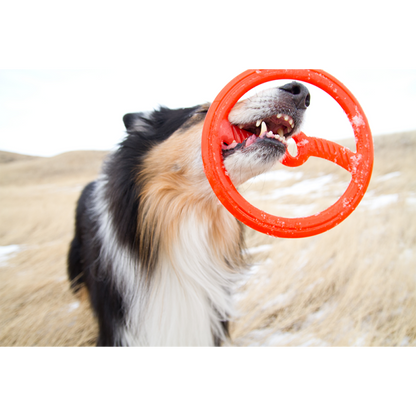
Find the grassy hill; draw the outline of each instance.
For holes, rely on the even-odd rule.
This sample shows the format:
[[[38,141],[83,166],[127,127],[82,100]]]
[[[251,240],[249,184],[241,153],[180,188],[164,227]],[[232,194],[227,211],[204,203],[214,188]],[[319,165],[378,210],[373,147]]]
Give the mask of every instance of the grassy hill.
[[[39,157],[27,155],[3,151],[0,151],[0,164],[10,163],[15,162],[33,160],[38,158]]]
[[[0,152],[0,186],[15,185],[20,186],[34,184],[46,184],[68,179],[72,180],[78,177],[81,182],[84,177],[92,174],[93,176],[98,172],[103,161],[108,152],[102,151],[71,151],[52,157],[35,157],[6,152]]]
[[[369,345],[416,345],[416,223],[413,219],[416,209],[416,131],[375,138],[374,174],[367,194],[357,210],[338,227],[322,235],[300,240],[275,239],[247,229],[249,255],[253,261],[252,275],[242,283],[236,296],[239,314],[232,326],[233,345]],[[84,293],[76,297],[69,290],[66,275],[66,258],[68,246],[73,233],[75,204],[83,187],[97,176],[106,152],[68,152],[51,158],[43,158],[0,152],[0,325],[0,346],[43,345],[93,345],[96,337],[96,325]],[[304,167],[294,170],[278,166],[276,172],[244,186],[240,192],[253,204],[274,214],[292,216],[313,214],[337,200],[349,182],[349,175],[330,163],[314,159],[309,161]],[[343,141],[344,145],[354,149],[354,143]]]

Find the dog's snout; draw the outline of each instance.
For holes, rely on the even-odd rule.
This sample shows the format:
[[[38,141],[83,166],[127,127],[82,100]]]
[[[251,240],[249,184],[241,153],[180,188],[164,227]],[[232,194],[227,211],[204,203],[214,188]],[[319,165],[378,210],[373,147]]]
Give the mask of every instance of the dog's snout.
[[[306,109],[310,104],[310,94],[308,89],[302,84],[294,81],[294,82],[285,85],[279,88],[279,89],[288,93],[298,109]]]

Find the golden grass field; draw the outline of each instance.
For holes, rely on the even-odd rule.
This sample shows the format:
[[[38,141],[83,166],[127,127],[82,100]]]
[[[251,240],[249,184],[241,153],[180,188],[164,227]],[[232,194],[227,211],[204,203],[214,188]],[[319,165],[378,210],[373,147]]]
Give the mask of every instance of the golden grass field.
[[[300,240],[275,239],[247,229],[248,253],[253,262],[252,276],[240,285],[236,298],[239,314],[231,326],[232,345],[239,346],[412,346],[416,345],[416,176],[416,131],[375,138],[375,164],[373,178],[366,196],[356,211],[338,227],[322,235]],[[0,245],[5,255],[0,256],[0,346],[92,346],[95,342],[97,327],[84,292],[77,297],[70,292],[66,276],[66,254],[73,233],[75,204],[84,185],[96,177],[107,152],[81,151],[62,154],[51,158],[29,157],[0,151]],[[279,166],[277,175],[245,185],[241,192],[249,201],[271,213],[283,216],[296,216],[313,214],[335,202],[348,184],[349,175],[330,163],[314,159],[300,169],[292,170]],[[346,145],[354,149],[353,142],[342,141]]]

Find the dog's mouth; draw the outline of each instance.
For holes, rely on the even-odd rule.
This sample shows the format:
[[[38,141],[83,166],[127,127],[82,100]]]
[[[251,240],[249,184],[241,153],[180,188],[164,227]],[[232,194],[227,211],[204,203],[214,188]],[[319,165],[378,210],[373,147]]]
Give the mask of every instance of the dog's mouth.
[[[292,134],[296,127],[296,122],[292,117],[286,114],[280,113],[264,119],[260,119],[253,123],[240,125],[238,126],[239,132],[230,140],[224,140],[222,144],[222,152],[224,159],[239,150],[249,150],[249,148],[258,144],[262,144],[273,145],[281,148],[281,153],[285,152],[288,144],[287,140]]]

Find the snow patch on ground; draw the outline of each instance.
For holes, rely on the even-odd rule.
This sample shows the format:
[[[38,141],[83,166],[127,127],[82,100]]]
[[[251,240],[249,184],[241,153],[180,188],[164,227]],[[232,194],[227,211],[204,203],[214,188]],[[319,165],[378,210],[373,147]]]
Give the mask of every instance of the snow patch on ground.
[[[7,261],[11,258],[15,256],[16,254],[22,250],[21,246],[17,245],[10,245],[6,246],[0,246],[0,267],[5,266],[7,265]]]
[[[260,197],[261,200],[273,200],[278,199],[285,196],[292,195],[298,196],[305,195],[313,193],[317,193],[322,194],[324,185],[330,184],[333,180],[333,174],[327,175],[312,179],[308,179],[295,184],[293,186],[281,188],[275,190],[266,195]]]
[[[67,309],[69,313],[74,311],[75,310],[79,308],[80,304],[79,300],[74,302],[68,305],[68,309]]]
[[[264,173],[253,178],[252,178],[245,183],[249,184],[253,184],[266,181],[275,181],[282,182],[290,180],[298,180],[302,178],[303,174],[302,172],[292,172],[284,170],[275,170],[277,171],[272,171]]]
[[[377,182],[381,182],[393,179],[394,178],[399,177],[401,174],[402,173],[398,171],[396,172],[392,172],[385,175],[381,176],[376,179]]]
[[[364,198],[360,204],[370,210],[372,210],[379,209],[392,204],[397,203],[399,199],[399,195],[397,194],[389,194],[385,195],[382,195],[374,197],[373,197],[369,195],[365,197]]]

